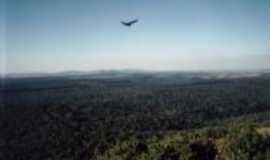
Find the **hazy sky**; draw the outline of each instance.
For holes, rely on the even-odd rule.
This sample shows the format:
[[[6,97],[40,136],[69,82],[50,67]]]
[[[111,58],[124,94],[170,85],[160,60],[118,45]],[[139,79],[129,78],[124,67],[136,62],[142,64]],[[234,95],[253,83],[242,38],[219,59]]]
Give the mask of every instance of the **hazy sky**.
[[[5,72],[53,72],[69,70],[129,69],[167,70],[222,69],[251,69],[270,68],[270,0],[264,0],[137,0],[5,0],[0,0],[4,5],[0,16],[2,24],[7,25],[0,27],[0,35],[6,33],[6,38],[0,38],[1,44],[6,44],[5,61],[6,67],[1,60],[0,71],[5,68]],[[131,20],[138,17],[139,22],[130,28],[124,27],[119,22],[123,20]]]

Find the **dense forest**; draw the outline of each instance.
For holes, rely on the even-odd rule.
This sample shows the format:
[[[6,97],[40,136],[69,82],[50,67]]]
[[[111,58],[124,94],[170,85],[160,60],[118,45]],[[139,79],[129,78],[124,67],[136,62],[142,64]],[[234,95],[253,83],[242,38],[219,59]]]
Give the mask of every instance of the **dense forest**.
[[[2,79],[0,94],[0,159],[18,160],[52,160],[67,159],[82,160],[87,159],[104,160],[113,159],[117,160],[126,159],[180,160],[184,159],[193,160],[210,160],[214,159],[237,160],[270,159],[270,74],[262,74],[258,76],[228,77],[219,77],[214,74],[185,72],[181,73],[111,73],[87,75],[39,77],[11,78]]]

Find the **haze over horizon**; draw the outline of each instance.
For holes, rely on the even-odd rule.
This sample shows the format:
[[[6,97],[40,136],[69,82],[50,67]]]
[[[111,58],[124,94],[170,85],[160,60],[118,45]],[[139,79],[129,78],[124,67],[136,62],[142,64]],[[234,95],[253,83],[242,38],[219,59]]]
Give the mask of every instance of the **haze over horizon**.
[[[225,1],[217,0],[172,0],[168,1],[156,0],[135,0],[137,1],[115,0],[108,1],[102,0],[25,0],[3,0],[1,4],[0,29],[1,36],[0,41],[2,45],[0,49],[0,73],[58,72],[72,70],[88,71],[99,70],[130,69],[153,70],[226,70],[270,69],[270,1],[264,0],[229,0]],[[136,18],[140,19],[138,23],[129,28],[122,26],[120,21],[128,21]]]

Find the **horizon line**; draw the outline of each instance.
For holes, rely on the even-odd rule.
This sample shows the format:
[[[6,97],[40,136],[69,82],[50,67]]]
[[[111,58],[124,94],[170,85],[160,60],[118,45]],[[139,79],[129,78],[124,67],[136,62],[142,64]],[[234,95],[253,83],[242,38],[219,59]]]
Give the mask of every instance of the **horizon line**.
[[[80,74],[96,74],[104,72],[132,72],[137,73],[141,72],[148,73],[170,72],[265,72],[270,73],[270,68],[251,68],[249,69],[163,69],[165,70],[159,69],[106,69],[86,70],[73,70],[53,71],[45,71],[21,72],[14,72],[4,73],[0,73],[0,78],[19,77],[17,78],[24,77],[35,77],[51,76],[57,76],[57,74],[67,74],[74,75],[79,73]]]

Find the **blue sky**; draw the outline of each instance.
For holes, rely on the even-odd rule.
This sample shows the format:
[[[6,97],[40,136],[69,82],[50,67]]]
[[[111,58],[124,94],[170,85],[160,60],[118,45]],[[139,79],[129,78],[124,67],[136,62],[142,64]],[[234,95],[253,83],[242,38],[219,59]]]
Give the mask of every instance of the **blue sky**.
[[[85,71],[107,69],[135,69],[158,70],[188,70],[221,69],[253,69],[270,68],[270,1],[266,0],[164,0],[6,0],[1,2],[7,5],[2,5],[5,9],[0,21],[5,22],[6,30],[2,29],[6,36],[2,41],[6,48],[5,57],[6,66],[1,68],[7,72],[54,72],[72,70],[81,70]],[[131,20],[138,17],[139,22],[130,28],[124,27],[119,22],[123,20]]]

